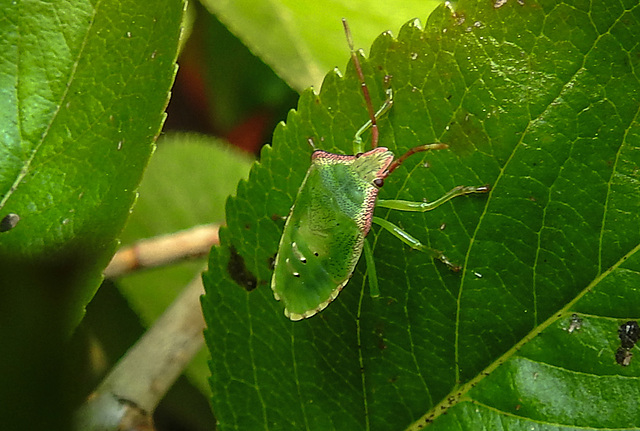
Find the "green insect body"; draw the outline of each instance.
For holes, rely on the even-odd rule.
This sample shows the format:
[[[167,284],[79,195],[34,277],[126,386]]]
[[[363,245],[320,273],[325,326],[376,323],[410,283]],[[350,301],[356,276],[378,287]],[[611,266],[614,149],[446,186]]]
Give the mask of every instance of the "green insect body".
[[[371,295],[378,296],[378,290],[372,253],[365,239],[373,221],[411,247],[429,254],[454,270],[459,270],[441,252],[431,249],[389,221],[372,216],[375,206],[405,211],[429,211],[457,196],[489,192],[489,186],[471,187],[458,186],[433,202],[417,202],[398,200],[377,200],[378,192],[385,179],[409,157],[419,152],[449,148],[447,144],[435,143],[416,146],[397,158],[387,148],[377,147],[378,139],[377,119],[389,111],[393,103],[391,87],[387,89],[387,98],[381,108],[374,112],[370,96],[364,80],[362,69],[353,46],[347,24],[343,21],[354,65],[358,75],[370,119],[356,132],[353,145],[355,155],[341,155],[319,150],[313,152],[310,166],[287,219],[277,253],[271,285],[275,298],[284,302],[286,316],[295,321],[310,317],[327,307],[336,297],[351,277],[364,248],[366,256]],[[365,153],[362,135],[371,129],[371,150]]]
[[[284,229],[276,259],[272,285],[275,297],[285,303],[285,313],[292,321],[309,317],[325,308],[338,294],[350,278],[361,255],[365,238],[371,227],[373,210],[379,189],[374,180],[383,178],[394,157],[392,153],[382,146],[357,156],[334,154],[320,150],[313,152],[311,165],[299,190]]]

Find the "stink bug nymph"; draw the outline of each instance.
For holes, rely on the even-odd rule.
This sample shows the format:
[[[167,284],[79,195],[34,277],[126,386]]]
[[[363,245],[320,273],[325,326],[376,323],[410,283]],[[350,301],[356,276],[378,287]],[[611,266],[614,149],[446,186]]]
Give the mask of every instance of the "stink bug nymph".
[[[370,119],[355,134],[353,145],[355,155],[341,155],[315,149],[311,157],[311,165],[303,181],[286,222],[277,253],[271,285],[275,298],[284,302],[286,316],[293,320],[311,317],[329,305],[350,279],[364,247],[368,268],[368,276],[373,297],[378,295],[371,251],[365,239],[373,222],[388,230],[411,247],[431,254],[454,270],[458,269],[442,253],[432,250],[391,222],[373,216],[374,206],[409,211],[428,211],[457,196],[488,191],[490,187],[456,187],[434,202],[415,202],[396,200],[377,200],[378,191],[388,177],[410,156],[419,152],[449,148],[446,144],[434,143],[414,147],[395,160],[393,153],[384,147],[378,147],[378,134],[377,119],[388,111],[393,103],[391,87],[387,89],[386,99],[381,108],[374,112],[362,69],[355,51],[347,22],[342,19],[353,63],[361,84],[363,95]],[[365,152],[362,134],[371,128],[371,149]]]

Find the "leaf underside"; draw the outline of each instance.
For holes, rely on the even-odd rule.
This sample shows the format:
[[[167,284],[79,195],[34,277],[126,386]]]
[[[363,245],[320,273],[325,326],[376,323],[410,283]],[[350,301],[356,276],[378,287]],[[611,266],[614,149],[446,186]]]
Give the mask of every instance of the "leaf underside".
[[[211,363],[212,404],[221,429],[419,429],[427,424],[438,429],[549,429],[558,426],[629,428],[640,427],[640,361],[633,358],[627,368],[615,363],[619,324],[640,317],[640,130],[639,123],[640,7],[634,3],[508,2],[501,6],[460,1],[453,13],[446,5],[435,10],[423,31],[415,21],[403,26],[397,39],[384,33],[375,42],[363,67],[376,108],[384,98],[384,75],[391,75],[395,106],[380,122],[380,143],[398,154],[415,145],[437,141],[448,143],[451,149],[412,157],[386,181],[378,196],[383,199],[434,200],[456,185],[492,185],[491,194],[458,198],[428,213],[403,213],[378,209],[375,214],[396,223],[429,246],[443,251],[464,269],[457,274],[374,227],[371,232],[381,297],[370,298],[361,261],[346,288],[328,308],[309,320],[289,322],[269,288],[270,268],[287,214],[308,165],[310,136],[324,150],[348,154],[354,133],[368,119],[353,67],[349,66],[344,78],[334,71],[326,76],[320,95],[305,91],[296,110],[276,131],[273,142],[227,204],[228,228],[221,233],[222,246],[211,251],[203,301]],[[258,280],[258,288],[249,291],[235,284],[227,270],[230,244]]]

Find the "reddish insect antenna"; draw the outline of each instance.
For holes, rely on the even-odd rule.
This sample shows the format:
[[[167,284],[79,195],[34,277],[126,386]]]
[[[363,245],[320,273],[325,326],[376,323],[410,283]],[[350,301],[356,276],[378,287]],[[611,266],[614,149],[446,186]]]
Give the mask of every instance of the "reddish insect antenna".
[[[368,113],[370,118],[372,134],[371,142],[372,148],[376,148],[378,144],[379,135],[373,106],[370,95],[365,80],[362,68],[357,56],[354,46],[350,30],[346,18],[342,18],[342,21],[346,37],[350,50],[352,61],[356,70],[360,82]]]
[[[436,150],[445,149],[449,148],[447,144],[439,143],[432,144],[427,144],[414,147],[410,149],[404,154],[395,160],[393,162],[388,168],[384,175],[384,179],[388,176],[404,162],[408,158],[414,154],[421,152],[432,150]]]

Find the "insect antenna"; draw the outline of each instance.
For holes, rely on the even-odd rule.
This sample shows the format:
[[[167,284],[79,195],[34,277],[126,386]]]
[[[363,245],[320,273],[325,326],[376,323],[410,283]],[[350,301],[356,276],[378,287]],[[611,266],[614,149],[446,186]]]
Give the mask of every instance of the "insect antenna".
[[[414,147],[410,149],[405,153],[394,161],[388,168],[384,176],[385,178],[388,176],[397,168],[409,157],[414,154],[421,152],[432,150],[447,149],[449,145],[441,143],[435,143],[431,144],[427,144]]]
[[[358,76],[368,112],[370,118],[372,134],[371,143],[372,148],[376,148],[378,144],[379,134],[376,119],[376,114],[374,110],[369,91],[368,90],[362,68],[357,56],[354,46],[350,30],[346,18],[343,18],[342,21],[345,33],[350,50],[352,60]]]

